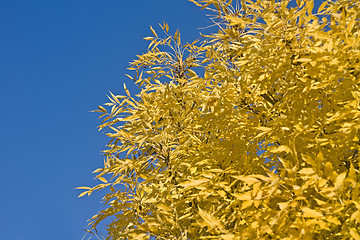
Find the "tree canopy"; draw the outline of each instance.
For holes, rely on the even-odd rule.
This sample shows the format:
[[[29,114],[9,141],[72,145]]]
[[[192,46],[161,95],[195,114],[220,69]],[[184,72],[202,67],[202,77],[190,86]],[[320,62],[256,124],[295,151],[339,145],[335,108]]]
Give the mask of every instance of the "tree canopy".
[[[134,74],[129,77],[140,87],[140,93],[134,97],[124,85],[125,95],[111,95],[108,102],[96,111],[102,112],[103,122],[99,127],[111,139],[104,153],[105,157],[104,166],[95,171],[102,183],[94,187],[81,187],[84,195],[103,189],[106,208],[91,219],[90,227],[94,228],[107,217],[112,221],[107,227],[108,239],[211,239],[360,239],[360,177],[359,173],[360,119],[360,2],[355,0],[326,1],[314,10],[314,0],[296,0],[296,6],[291,7],[288,0],[242,0],[239,6],[230,0],[189,0],[210,13],[217,31],[196,42],[183,44],[178,31],[171,36],[167,23],[160,24],[161,35],[151,28],[153,36],[144,38],[149,42],[148,52],[139,56],[130,64]]]

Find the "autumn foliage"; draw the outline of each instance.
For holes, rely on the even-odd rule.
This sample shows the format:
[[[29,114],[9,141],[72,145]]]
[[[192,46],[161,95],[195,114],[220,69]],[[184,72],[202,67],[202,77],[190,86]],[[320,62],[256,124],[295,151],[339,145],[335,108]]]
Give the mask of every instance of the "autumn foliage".
[[[243,0],[239,8],[228,0],[190,0],[213,16],[216,32],[190,44],[182,44],[179,31],[172,36],[166,23],[162,24],[159,36],[152,27],[153,36],[144,38],[149,41],[149,50],[130,64],[134,73],[130,78],[140,87],[140,93],[133,97],[125,86],[125,95],[111,95],[109,103],[99,107],[103,120],[101,127],[111,140],[104,152],[106,157],[103,168],[96,170],[97,178],[103,182],[92,188],[82,187],[85,191],[82,195],[103,189],[106,208],[91,219],[91,229],[107,217],[112,221],[107,227],[108,239],[148,239],[152,237],[165,240],[214,239],[360,239],[360,175],[359,171],[360,123],[360,2],[355,0],[326,1],[317,9],[313,9],[314,0],[300,0],[291,5],[289,1]]]

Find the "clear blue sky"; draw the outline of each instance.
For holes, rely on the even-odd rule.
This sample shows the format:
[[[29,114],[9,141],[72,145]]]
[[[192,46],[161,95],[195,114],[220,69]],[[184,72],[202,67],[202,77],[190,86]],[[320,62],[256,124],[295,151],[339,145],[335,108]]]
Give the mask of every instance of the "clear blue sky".
[[[107,101],[108,91],[123,94],[122,84],[126,82],[131,91],[136,91],[133,84],[124,76],[128,62],[134,59],[135,55],[146,51],[147,43],[141,38],[150,35],[149,25],[155,26],[165,20],[173,31],[179,28],[185,41],[192,41],[200,37],[197,28],[211,25],[204,12],[186,0],[140,0],[134,1],[102,0],[0,0],[0,99],[1,103],[0,132],[1,167],[0,204],[1,209],[0,226],[0,239],[9,240],[55,240],[82,239],[88,219],[101,209],[100,194],[78,199],[79,190],[74,189],[79,186],[93,186],[98,182],[93,179],[92,171],[102,166],[103,158],[100,153],[108,141],[104,134],[97,132],[98,114],[88,112]]]
[[[107,101],[107,92],[123,93],[123,82],[127,83],[131,90],[135,91],[132,82],[124,76],[128,62],[147,49],[147,42],[141,38],[151,35],[148,25],[157,26],[159,22],[168,21],[171,30],[180,29],[184,40],[192,41],[200,37],[198,27],[208,26],[209,22],[203,12],[193,4],[185,0],[139,0],[135,1],[103,0],[0,0],[0,97],[1,107],[0,128],[1,144],[0,205],[1,209],[0,226],[0,239],[9,240],[56,240],[81,239],[85,232],[81,231],[87,224],[87,220],[101,208],[100,194],[78,199],[79,190],[73,190],[79,186],[91,186],[97,183],[93,178],[92,171],[102,166],[103,158],[100,152],[104,149],[108,139],[97,130],[99,114],[88,112]]]

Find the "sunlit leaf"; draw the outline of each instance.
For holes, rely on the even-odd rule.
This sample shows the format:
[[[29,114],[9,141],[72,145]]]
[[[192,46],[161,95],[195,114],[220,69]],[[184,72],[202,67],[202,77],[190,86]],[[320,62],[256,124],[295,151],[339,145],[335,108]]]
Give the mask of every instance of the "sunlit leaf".
[[[323,217],[323,214],[322,213],[315,210],[311,209],[307,207],[303,207],[302,209],[303,215],[304,217],[313,218],[318,218]]]
[[[198,212],[201,218],[205,221],[207,225],[213,228],[217,228],[221,230],[225,229],[224,228],[224,226],[220,220],[214,216],[210,214],[199,208],[199,212]]]

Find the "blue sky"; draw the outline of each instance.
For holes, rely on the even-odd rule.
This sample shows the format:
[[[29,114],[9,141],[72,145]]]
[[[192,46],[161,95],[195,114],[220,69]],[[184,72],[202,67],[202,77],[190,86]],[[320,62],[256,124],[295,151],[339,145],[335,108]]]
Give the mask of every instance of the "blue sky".
[[[165,20],[170,24],[170,30],[180,29],[184,40],[192,41],[200,37],[197,28],[207,26],[211,23],[200,9],[186,0],[127,1],[113,0],[0,0],[0,95],[1,105],[0,130],[1,140],[0,148],[2,153],[1,160],[0,188],[1,196],[0,238],[6,240],[48,240],[81,239],[88,219],[101,209],[100,194],[78,199],[79,190],[74,189],[79,186],[93,186],[98,182],[93,179],[92,171],[102,166],[103,158],[100,152],[104,149],[108,140],[97,128],[99,114],[89,112],[107,101],[106,95],[109,91],[122,94],[124,81],[133,92],[135,87],[124,74],[129,73],[126,69],[136,55],[146,51],[148,43],[141,38],[151,35],[149,25],[156,27]]]
[[[122,84],[126,82],[131,91],[136,92],[135,87],[129,79],[124,76],[129,61],[134,59],[135,55],[146,51],[147,43],[141,38],[151,35],[149,25],[156,27],[165,20],[173,31],[179,28],[182,34],[182,39],[191,42],[199,37],[199,27],[205,27],[211,24],[204,12],[186,0],[143,0],[131,1],[109,0],[0,0],[0,99],[1,103],[0,134],[1,165],[0,184],[1,199],[0,238],[7,240],[45,240],[82,239],[88,219],[101,209],[100,198],[102,193],[78,199],[79,190],[74,189],[79,186],[92,186],[97,184],[91,172],[102,165],[103,158],[100,153],[108,142],[107,138],[95,128],[99,125],[98,114],[89,112],[107,101],[106,93],[111,92],[123,94]]]

